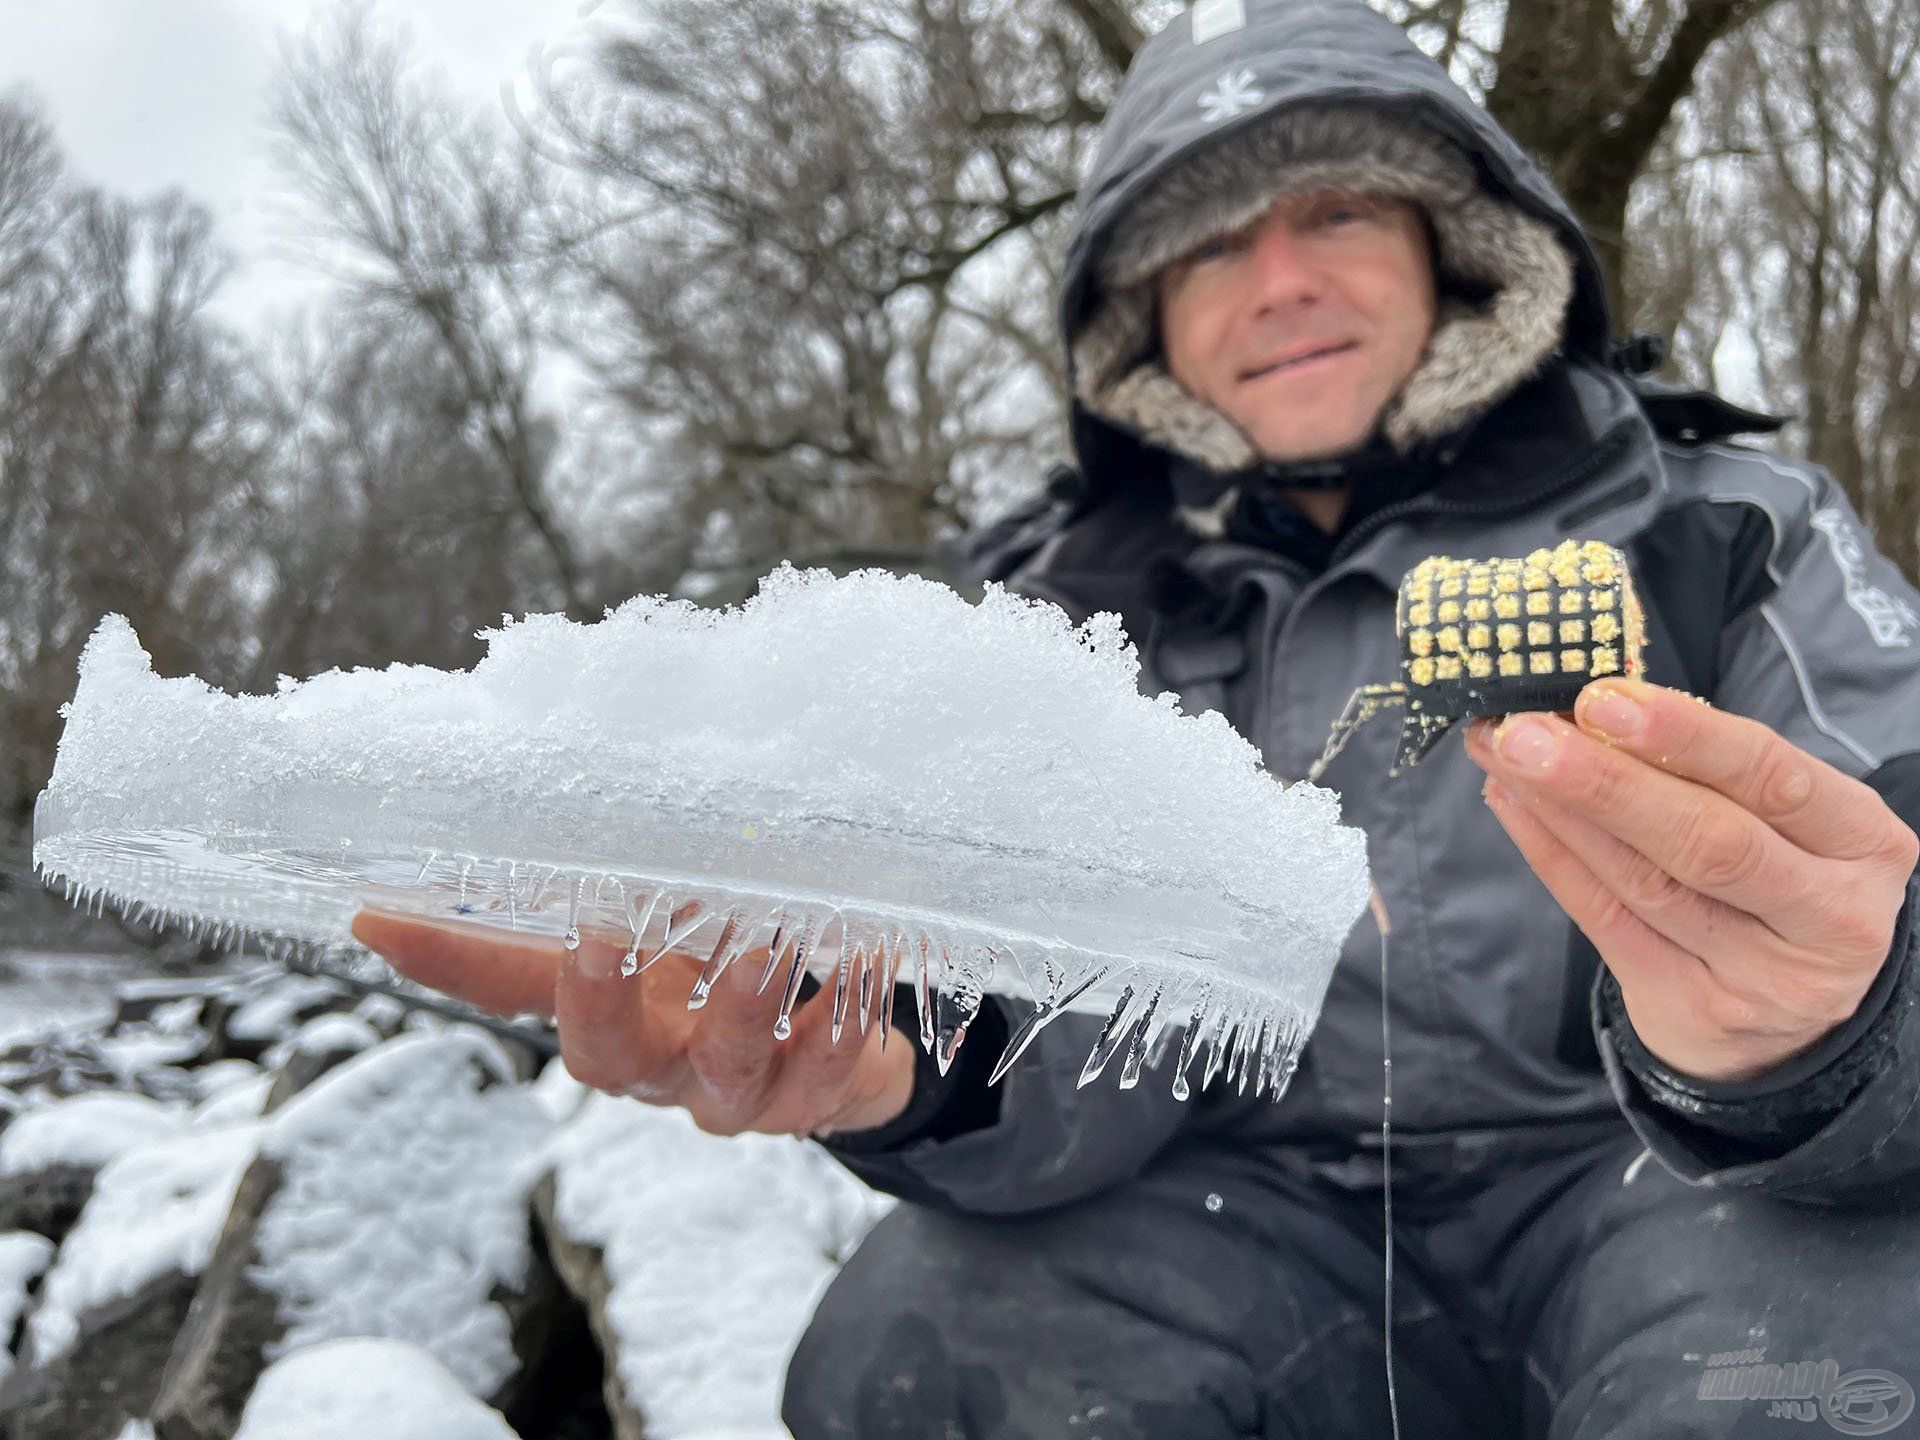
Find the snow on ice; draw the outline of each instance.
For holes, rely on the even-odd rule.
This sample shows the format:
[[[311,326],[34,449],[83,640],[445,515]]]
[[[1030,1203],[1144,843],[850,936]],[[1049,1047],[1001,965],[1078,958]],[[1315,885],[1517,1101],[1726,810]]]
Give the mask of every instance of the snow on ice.
[[[1031,997],[1039,1007],[1010,1042],[1007,1059],[1065,1009],[1112,1011],[1083,1082],[1119,1056],[1123,1086],[1183,1023],[1174,1089],[1206,1044],[1201,1071],[1278,1093],[1316,1016],[1341,943],[1367,900],[1364,837],[1338,822],[1338,797],[1309,785],[1282,786],[1220,715],[1182,716],[1173,695],[1141,696],[1136,653],[1111,614],[1075,627],[1059,609],[991,587],[977,606],[936,582],[867,570],[844,578],[782,566],[744,606],[722,611],[646,596],[589,625],[541,614],[485,632],[488,654],[470,673],[403,665],[282,682],[275,696],[228,697],[191,678],[159,679],[126,621],[109,616],[87,645],[52,780],[36,811],[35,864],[85,904],[119,903],[132,914],[322,945],[343,943],[353,911],[364,901],[557,935],[597,930],[650,954],[669,946],[711,956],[693,1003],[719,971],[771,934],[790,1000],[808,969],[843,995],[901,977],[920,990],[920,1040],[948,1064],[986,990]]]

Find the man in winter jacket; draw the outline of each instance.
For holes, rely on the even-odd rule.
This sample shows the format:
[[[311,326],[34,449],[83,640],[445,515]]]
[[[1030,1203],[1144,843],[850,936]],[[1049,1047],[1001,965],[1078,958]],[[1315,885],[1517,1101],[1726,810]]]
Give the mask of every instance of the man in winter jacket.
[[[1633,380],[1610,362],[1608,302],[1586,236],[1520,148],[1388,22],[1357,4],[1202,0],[1143,49],[1110,114],[1067,262],[1061,317],[1074,379],[1077,470],[965,549],[972,570],[1082,615],[1117,609],[1142,648],[1143,686],[1225,714],[1282,778],[1303,776],[1353,688],[1396,673],[1395,586],[1423,555],[1521,555],[1569,536],[1621,546],[1649,611],[1651,681],[1590,684],[1573,717],[1530,715],[1476,728],[1389,780],[1394,726],[1365,728],[1323,777],[1361,828],[1389,922],[1395,1253],[1394,1376],[1402,1434],[1640,1437],[1764,1435],[1784,1416],[1859,1435],[1904,1431],[1920,1371],[1920,1034],[1910,953],[1920,800],[1920,599],[1873,548],[1841,493],[1820,471],[1726,442],[1770,424],[1716,399]],[[1380,933],[1356,925],[1301,1067],[1282,1101],[1075,1084],[1095,1020],[1059,1020],[993,1090],[982,1083],[1010,1008],[994,1000],[948,1076],[923,1063],[908,1108],[889,1125],[822,1139],[856,1174],[911,1201],[884,1220],[827,1293],[789,1371],[785,1416],[796,1436],[1381,1436],[1389,1433],[1383,1304]]]
[[[1507,135],[1387,20],[1344,0],[1200,0],[1141,51],[1114,105],[1078,210],[1062,295],[1078,466],[957,553],[970,570],[1083,615],[1117,610],[1141,649],[1143,689],[1224,714],[1282,778],[1303,777],[1352,690],[1396,671],[1395,587],[1424,555],[1517,556],[1570,537],[1619,545],[1647,609],[1649,682],[1595,682],[1571,716],[1527,715],[1451,737],[1392,779],[1393,726],[1363,728],[1323,777],[1364,832],[1387,927],[1384,1006],[1392,1052],[1392,1317],[1384,1307],[1383,938],[1373,918],[1355,926],[1299,1069],[1279,1104],[1217,1086],[1176,1101],[1161,1069],[1133,1089],[1075,1084],[1097,1021],[1058,1018],[996,1086],[985,1083],[1018,1008],[990,996],[948,1074],[908,1047],[826,1046],[816,1001],[777,1048],[748,989],[687,1015],[675,956],[623,987],[614,950],[499,943],[368,915],[356,931],[414,975],[496,1009],[556,1012],[568,1067],[588,1084],[690,1109],[703,1128],[811,1133],[857,1175],[901,1197],[825,1294],[788,1371],[783,1415],[796,1437],[1384,1437],[1545,1436],[1552,1440],[1768,1434],[1789,1418],[1856,1435],[1920,1432],[1920,1035],[1914,958],[1920,781],[1920,598],[1876,551],[1825,474],[1730,442],[1773,421],[1626,373],[1591,247],[1564,202]]]

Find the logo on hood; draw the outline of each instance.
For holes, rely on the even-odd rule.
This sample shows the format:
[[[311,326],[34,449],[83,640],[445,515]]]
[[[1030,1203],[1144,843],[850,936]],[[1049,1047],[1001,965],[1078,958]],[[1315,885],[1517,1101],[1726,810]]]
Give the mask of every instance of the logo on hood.
[[[1211,89],[1199,95],[1198,104],[1203,121],[1210,124],[1228,120],[1255,108],[1264,101],[1264,93],[1258,88],[1254,71],[1243,67],[1220,75]]]

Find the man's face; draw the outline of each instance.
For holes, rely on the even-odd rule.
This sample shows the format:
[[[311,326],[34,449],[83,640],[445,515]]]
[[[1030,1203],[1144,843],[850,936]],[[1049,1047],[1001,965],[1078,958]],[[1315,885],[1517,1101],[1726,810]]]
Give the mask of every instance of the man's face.
[[[1228,417],[1265,459],[1315,459],[1351,450],[1366,439],[1383,409],[1418,365],[1435,320],[1435,287],[1429,239],[1422,215],[1412,202],[1332,192],[1288,195],[1245,229],[1200,247],[1163,271],[1158,282],[1159,321],[1169,369],[1181,386]]]

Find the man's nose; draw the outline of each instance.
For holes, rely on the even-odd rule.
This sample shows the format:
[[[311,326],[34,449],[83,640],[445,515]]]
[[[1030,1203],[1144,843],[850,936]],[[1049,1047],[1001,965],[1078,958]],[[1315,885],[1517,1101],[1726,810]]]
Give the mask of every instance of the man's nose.
[[[1285,305],[1313,298],[1319,287],[1319,276],[1306,249],[1292,227],[1277,217],[1270,217],[1255,231],[1251,251],[1251,268],[1258,303]]]

